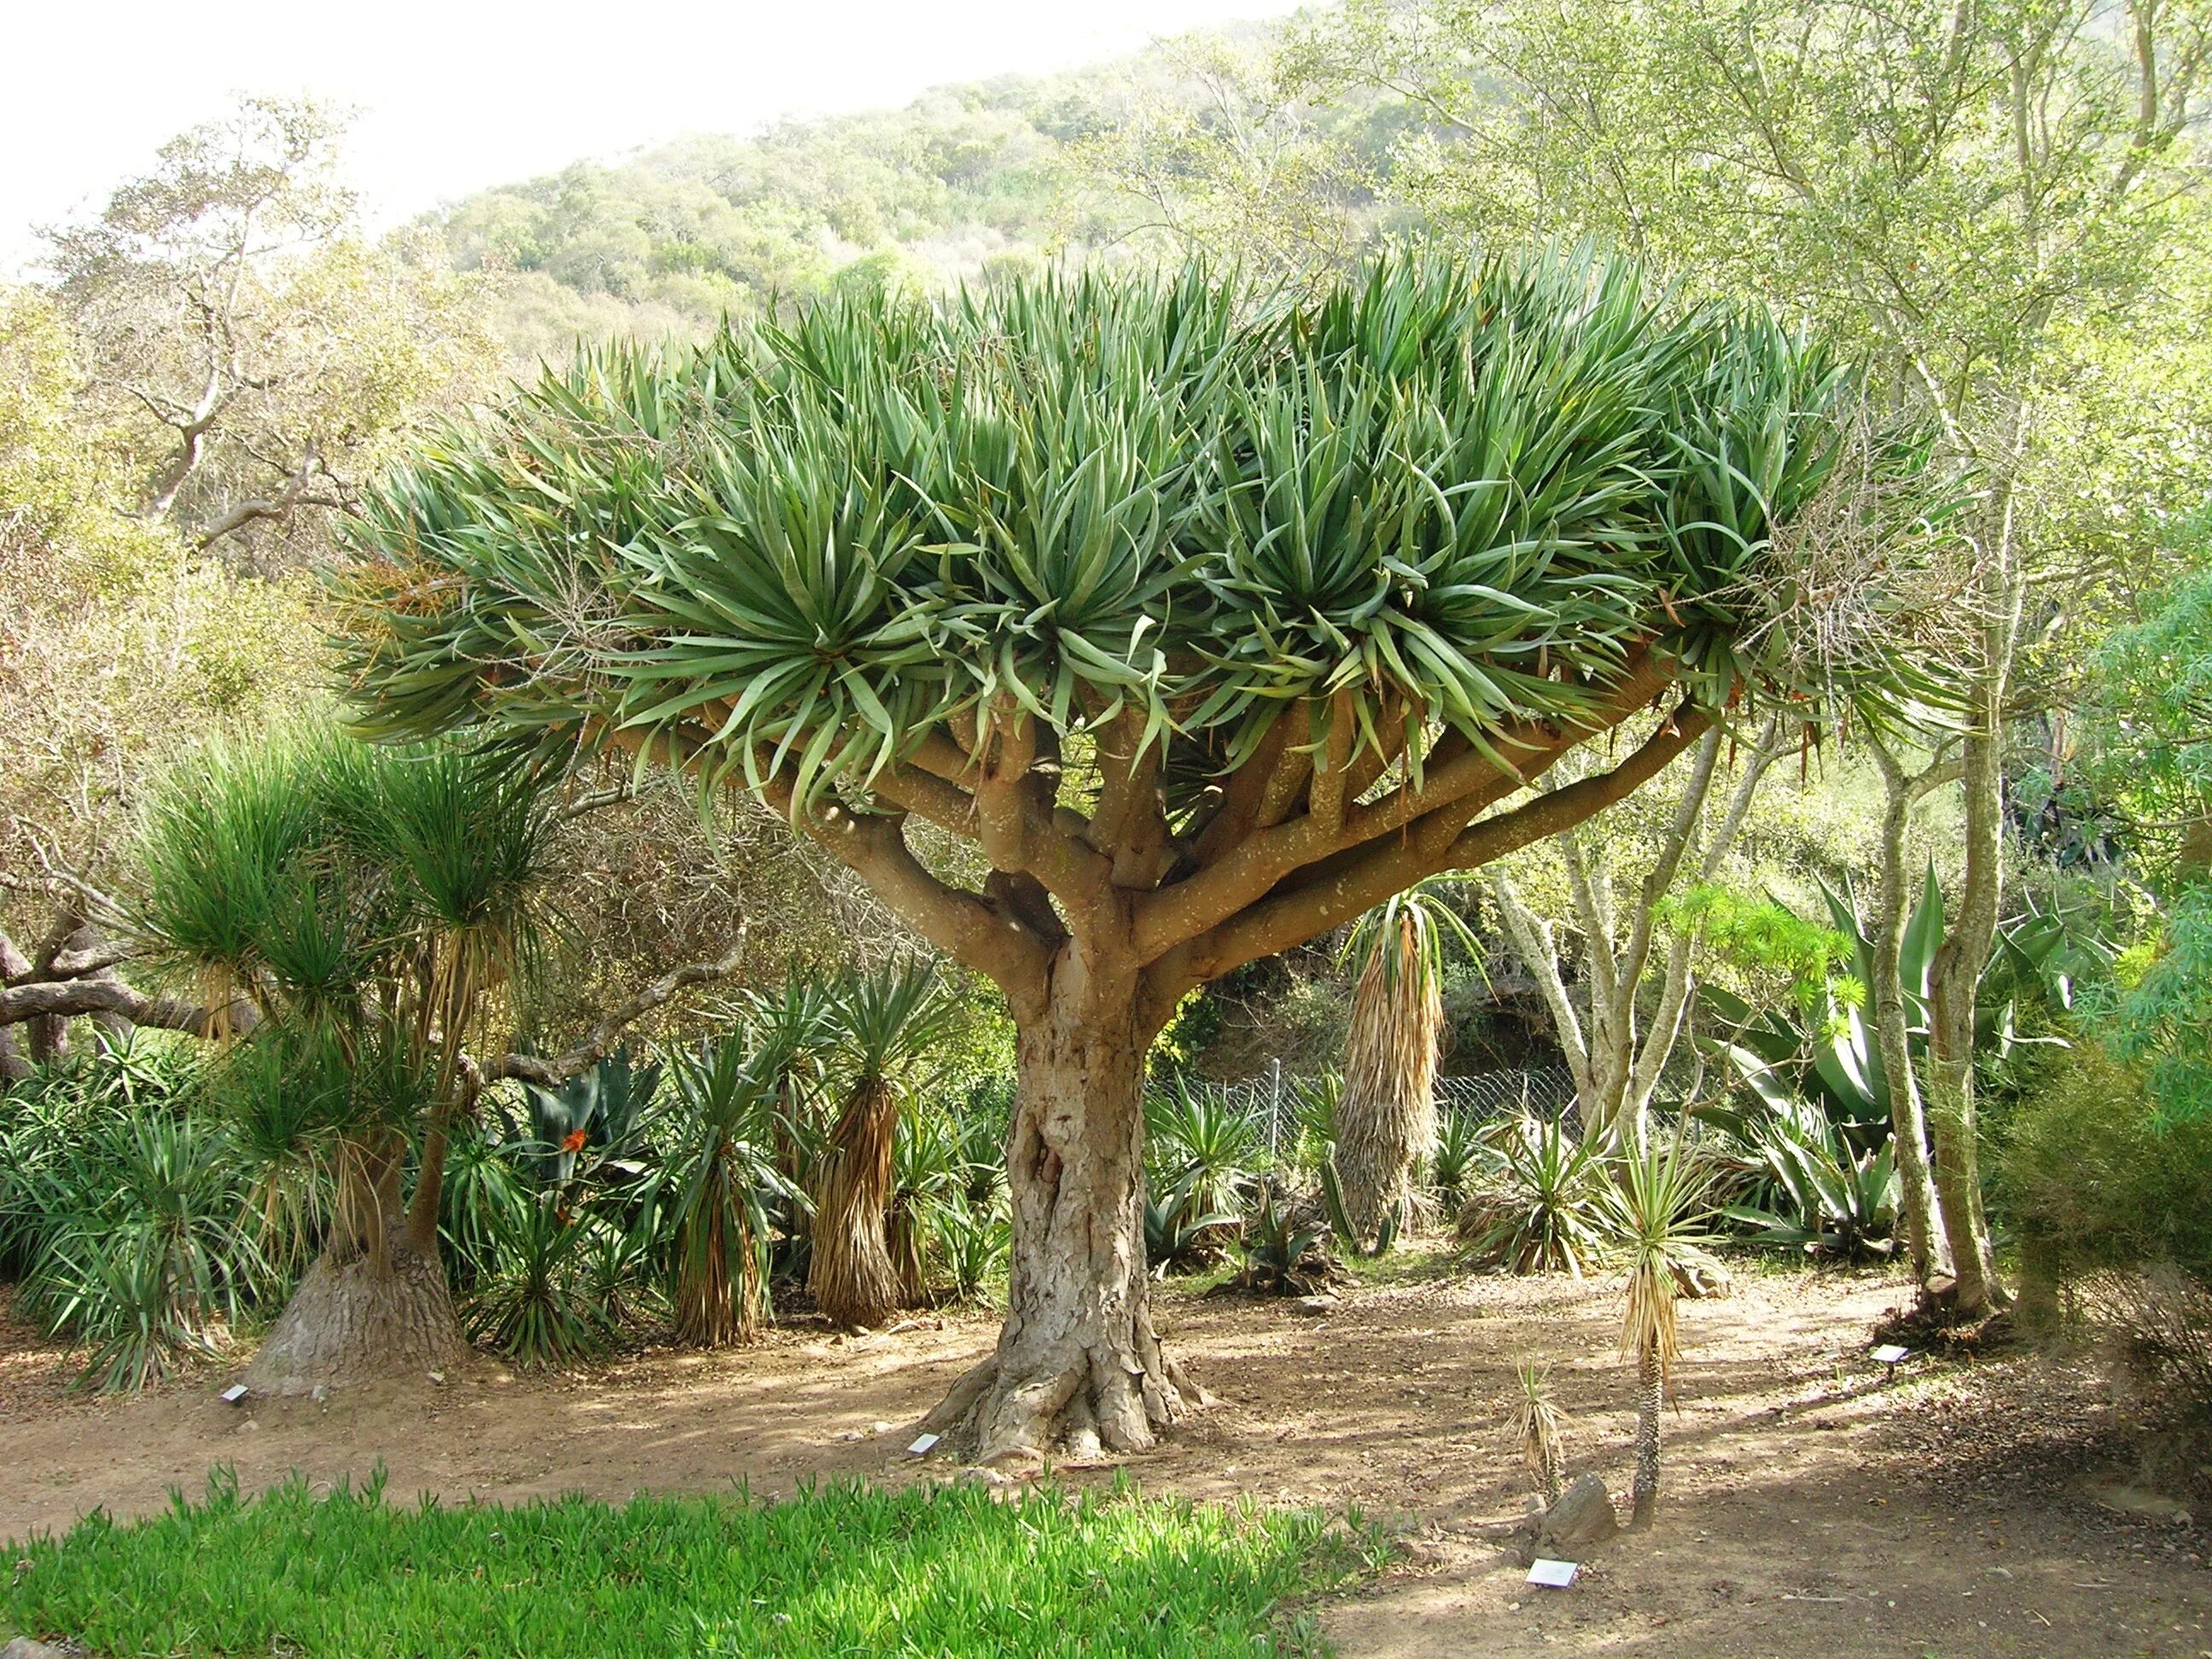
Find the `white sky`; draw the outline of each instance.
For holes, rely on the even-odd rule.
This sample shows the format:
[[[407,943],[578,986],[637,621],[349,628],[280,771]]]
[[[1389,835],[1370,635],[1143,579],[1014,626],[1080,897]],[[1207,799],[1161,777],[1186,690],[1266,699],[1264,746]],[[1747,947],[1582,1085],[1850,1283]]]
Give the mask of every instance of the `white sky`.
[[[1288,12],[1291,0],[608,0],[507,3],[498,0],[376,0],[343,7],[289,0],[211,0],[196,7],[132,0],[8,0],[4,35],[9,69],[0,125],[0,269],[17,268],[33,250],[31,229],[98,207],[115,182],[143,171],[162,140],[217,113],[232,93],[312,94],[362,109],[348,151],[373,224],[388,224],[477,189],[552,170],[581,156],[608,156],[687,131],[747,132],[781,115],[836,112],[902,103],[930,86],[1011,72],[1044,72],[1131,52],[1153,39],[1231,20]]]

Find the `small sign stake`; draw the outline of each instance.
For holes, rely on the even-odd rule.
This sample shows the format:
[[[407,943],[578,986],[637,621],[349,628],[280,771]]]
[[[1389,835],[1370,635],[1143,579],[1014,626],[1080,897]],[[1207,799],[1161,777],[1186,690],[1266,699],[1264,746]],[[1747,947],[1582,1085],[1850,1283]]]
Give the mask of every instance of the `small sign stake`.
[[[1872,1350],[1871,1358],[1887,1368],[1887,1381],[1893,1382],[1897,1365],[1909,1356],[1911,1351],[1904,1346],[1893,1344],[1877,1346]]]
[[[1540,1559],[1533,1563],[1526,1580],[1529,1584],[1547,1588],[1565,1589],[1573,1585],[1578,1572],[1579,1563]]]
[[[240,1383],[222,1391],[218,1397],[223,1402],[235,1407],[242,1403],[248,1397],[249,1390],[246,1385]]]
[[[925,1456],[939,1443],[940,1436],[935,1433],[924,1433],[911,1443],[908,1449],[910,1454]]]

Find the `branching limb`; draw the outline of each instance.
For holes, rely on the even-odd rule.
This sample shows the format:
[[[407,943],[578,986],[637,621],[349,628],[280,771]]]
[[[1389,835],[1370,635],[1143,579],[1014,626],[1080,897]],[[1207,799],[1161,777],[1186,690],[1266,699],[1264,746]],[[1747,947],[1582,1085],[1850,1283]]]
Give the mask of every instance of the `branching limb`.
[[[739,941],[716,962],[685,964],[658,978],[606,1014],[581,1041],[554,1060],[509,1052],[482,1069],[481,1080],[514,1078],[548,1090],[592,1066],[612,1049],[627,1027],[691,987],[720,980],[736,971],[742,959],[744,925],[739,924]]]

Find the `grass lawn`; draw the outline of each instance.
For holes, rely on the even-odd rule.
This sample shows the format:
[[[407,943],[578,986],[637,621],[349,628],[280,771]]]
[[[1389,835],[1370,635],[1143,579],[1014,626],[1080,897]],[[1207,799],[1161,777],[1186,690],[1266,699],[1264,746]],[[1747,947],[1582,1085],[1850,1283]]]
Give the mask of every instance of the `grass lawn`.
[[[1279,1601],[1336,1585],[1376,1562],[1382,1546],[1310,1510],[1226,1510],[1046,1487],[1006,1503],[980,1486],[819,1488],[783,1503],[646,1496],[619,1507],[577,1498],[520,1507],[387,1504],[380,1482],[318,1500],[296,1482],[249,1500],[218,1470],[206,1500],[125,1527],[95,1512],[62,1537],[12,1544],[13,1582],[0,1589],[0,1636],[76,1637],[96,1653],[303,1656],[651,1656],[1014,1655],[1220,1656],[1319,1651],[1309,1623],[1275,1615]]]

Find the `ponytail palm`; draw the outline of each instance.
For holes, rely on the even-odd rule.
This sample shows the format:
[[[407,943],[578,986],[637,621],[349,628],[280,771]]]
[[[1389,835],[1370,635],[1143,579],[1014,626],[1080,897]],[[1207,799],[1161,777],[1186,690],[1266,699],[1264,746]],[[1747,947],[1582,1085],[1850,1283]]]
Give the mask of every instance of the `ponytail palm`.
[[[1337,927],[1437,871],[1475,866],[1575,823],[1647,781],[1728,709],[1784,698],[1809,719],[1841,697],[1877,712],[1905,680],[1878,624],[1806,641],[1795,623],[1793,514],[1872,477],[1863,601],[1844,613],[1877,624],[1928,538],[1908,503],[1925,447],[1882,440],[1844,468],[1860,422],[1851,374],[1759,312],[1670,307],[1623,262],[1560,254],[1528,261],[1413,258],[1382,262],[1317,299],[1296,302],[1204,274],[1043,276],[933,306],[888,294],[843,295],[787,324],[748,323],[696,349],[602,351],[427,445],[374,490],[360,526],[349,664],[362,722],[395,737],[460,729],[552,758],[614,746],[761,794],[941,951],[1000,985],[1017,1020],[1021,1090],[1010,1140],[1013,1306],[1000,1353],[959,1389],[947,1421],[989,1451],[1146,1443],[1190,1399],[1150,1328],[1142,1263],[1142,1054],[1192,986]],[[1626,753],[1570,788],[1522,795],[1563,754],[1625,727]],[[969,848],[933,864],[908,826],[919,817]]]

